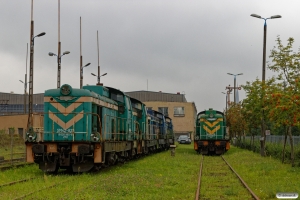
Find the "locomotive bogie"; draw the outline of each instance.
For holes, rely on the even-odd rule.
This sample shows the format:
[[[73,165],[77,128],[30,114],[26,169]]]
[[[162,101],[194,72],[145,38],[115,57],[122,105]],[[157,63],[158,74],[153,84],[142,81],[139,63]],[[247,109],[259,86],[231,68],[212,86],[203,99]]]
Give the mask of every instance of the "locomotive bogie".
[[[194,143],[194,147],[197,152],[205,155],[206,154],[213,154],[220,155],[224,153],[228,150],[227,148],[229,144],[229,141],[223,140],[225,141],[216,140],[212,140],[210,141],[195,141]]]

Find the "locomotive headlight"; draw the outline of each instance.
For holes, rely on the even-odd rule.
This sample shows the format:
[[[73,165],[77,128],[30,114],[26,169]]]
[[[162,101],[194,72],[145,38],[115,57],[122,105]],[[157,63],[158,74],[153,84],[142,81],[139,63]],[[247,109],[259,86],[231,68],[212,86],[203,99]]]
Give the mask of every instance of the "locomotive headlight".
[[[29,130],[26,134],[26,140],[30,142],[35,142],[35,141],[37,137],[37,133],[35,132],[34,132],[33,128],[29,128]]]
[[[61,88],[60,90],[61,94],[66,96],[70,94],[72,90],[72,87],[69,85],[68,84],[64,84]]]
[[[100,133],[96,132],[95,132],[90,135],[91,139],[91,141],[96,142],[100,140]]]

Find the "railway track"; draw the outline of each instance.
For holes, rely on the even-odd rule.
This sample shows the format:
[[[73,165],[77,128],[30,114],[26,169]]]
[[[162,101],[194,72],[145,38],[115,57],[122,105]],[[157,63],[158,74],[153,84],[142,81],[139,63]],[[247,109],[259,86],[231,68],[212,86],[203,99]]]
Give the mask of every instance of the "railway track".
[[[25,161],[25,157],[21,158],[17,158],[13,159],[2,160],[0,161],[0,165],[3,165],[9,163],[26,162]]]
[[[237,173],[233,168],[225,159],[223,156],[204,156],[202,154],[202,158],[200,166],[198,181],[197,192],[196,190],[195,200],[204,199],[233,199],[237,196],[237,199],[252,199],[259,200],[259,199],[250,188],[246,183]],[[236,187],[240,184],[240,188]]]
[[[3,171],[8,170],[12,168],[18,168],[28,165],[33,165],[36,163],[22,163],[20,162],[19,164],[15,163],[16,164],[6,166],[2,166],[0,167],[0,171]]]
[[[38,177],[30,177],[32,178],[23,179],[11,182],[0,185],[0,189],[1,188],[5,186],[10,186],[14,185],[18,183],[26,182],[37,178]]]
[[[18,195],[16,192],[16,196],[15,194],[14,199],[23,199],[31,196],[32,195],[36,194],[38,192],[49,189],[54,188],[60,185],[65,183],[76,179],[76,177],[73,177],[73,178],[58,182],[54,183],[51,184],[47,186],[43,185],[43,187],[39,187],[39,189],[34,190],[30,190],[28,193],[17,196]],[[43,177],[39,176],[35,176],[37,177],[32,177],[24,179],[17,180],[12,182],[5,183],[0,185],[0,189],[4,187],[10,187],[19,184],[26,184],[24,183],[39,179],[43,179]],[[63,174],[63,173],[64,172],[60,173]]]
[[[64,181],[60,181],[62,182],[52,184],[46,187],[43,187],[40,189],[33,191],[30,192],[21,196],[14,198],[14,200],[23,199],[26,197],[30,196],[37,193],[38,192],[52,188],[56,187],[62,184],[70,181],[75,180],[75,178],[71,179],[73,180],[69,180],[69,179]]]

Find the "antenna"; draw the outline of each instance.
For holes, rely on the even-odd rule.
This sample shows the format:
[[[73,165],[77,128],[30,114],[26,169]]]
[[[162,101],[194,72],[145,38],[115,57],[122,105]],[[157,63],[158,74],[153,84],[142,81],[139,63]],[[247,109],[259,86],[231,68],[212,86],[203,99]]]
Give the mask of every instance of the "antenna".
[[[61,59],[60,61],[61,57],[61,49],[60,34],[60,0],[58,0],[58,52],[57,56],[58,62],[57,80],[57,88],[60,88],[61,71],[61,67],[60,65]]]
[[[99,56],[99,44],[98,33],[98,29],[97,32],[97,44],[98,58],[98,78],[97,76],[98,81],[97,85],[100,85],[100,71]]]
[[[82,46],[81,43],[82,45],[81,30],[81,15],[80,17],[80,89],[82,89]]]

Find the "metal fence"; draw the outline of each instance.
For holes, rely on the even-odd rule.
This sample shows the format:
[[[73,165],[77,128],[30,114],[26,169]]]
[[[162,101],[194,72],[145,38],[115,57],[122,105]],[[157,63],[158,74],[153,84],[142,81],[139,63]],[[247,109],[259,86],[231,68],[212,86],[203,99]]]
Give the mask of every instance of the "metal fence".
[[[266,138],[266,142],[281,144],[285,143],[284,142],[284,140],[285,136],[283,135],[267,135]],[[292,136],[293,138],[293,144],[296,145],[300,144],[300,136]],[[259,143],[261,136],[254,136],[254,141],[258,141]],[[287,138],[287,143],[285,144],[290,145],[290,140],[288,135]],[[249,140],[251,139],[251,136],[246,136],[246,139]]]
[[[16,133],[17,132],[13,129],[9,129],[11,130],[0,130],[0,138],[1,136],[0,143],[0,167],[3,166],[14,165],[19,162],[25,162],[26,148],[23,137]]]

